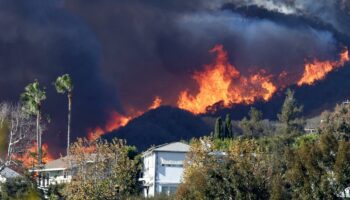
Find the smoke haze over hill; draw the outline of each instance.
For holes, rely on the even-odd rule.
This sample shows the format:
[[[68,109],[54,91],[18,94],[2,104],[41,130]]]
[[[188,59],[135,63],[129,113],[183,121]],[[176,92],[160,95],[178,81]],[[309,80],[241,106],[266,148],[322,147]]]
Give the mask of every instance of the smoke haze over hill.
[[[48,90],[48,99],[44,106],[44,112],[51,116],[52,121],[44,138],[56,153],[64,147],[65,135],[65,98],[55,93],[52,83],[57,76],[66,73],[71,73],[75,86],[73,104],[73,137],[86,136],[88,129],[105,125],[110,119],[111,113],[116,112],[132,118],[140,115],[148,109],[156,97],[161,98],[161,105],[169,105],[177,107],[181,92],[188,91],[189,97],[195,97],[201,87],[193,77],[197,73],[205,74],[206,66],[215,63],[217,54],[208,52],[216,45],[222,45],[227,54],[228,61],[240,74],[231,84],[244,80],[250,80],[249,87],[255,87],[250,78],[263,69],[264,75],[277,88],[271,99],[254,101],[256,105],[266,112],[266,117],[273,117],[280,106],[283,90],[287,87],[293,87],[300,102],[305,104],[306,114],[312,114],[350,97],[348,90],[350,83],[346,77],[349,73],[348,64],[332,68],[328,75],[315,81],[312,85],[295,86],[305,71],[305,64],[324,61],[339,62],[339,55],[350,43],[350,6],[348,1],[341,0],[329,1],[278,0],[260,1],[251,0],[241,1],[212,1],[206,0],[184,1],[142,1],[138,0],[124,1],[102,0],[97,1],[87,0],[56,0],[50,1],[42,0],[24,1],[0,0],[0,80],[1,100],[16,101],[26,84],[37,78]],[[222,114],[229,112],[238,117],[246,115],[247,105],[230,105],[209,114]]]

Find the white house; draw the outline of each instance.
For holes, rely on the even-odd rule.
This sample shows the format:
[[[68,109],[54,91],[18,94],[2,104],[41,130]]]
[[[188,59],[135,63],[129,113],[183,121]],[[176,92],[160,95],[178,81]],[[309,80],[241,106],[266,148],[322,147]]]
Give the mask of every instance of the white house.
[[[21,175],[15,171],[8,167],[5,167],[4,169],[0,171],[0,183],[4,183],[9,179],[22,177],[22,175]]]
[[[66,157],[64,157],[51,161],[46,164],[45,164],[44,168],[39,170],[34,170],[39,173],[38,182],[38,187],[41,188],[47,188],[48,186],[58,184],[70,182],[72,177],[69,169],[69,165],[68,161]]]
[[[142,176],[139,180],[142,181],[143,189],[143,193],[145,197],[154,196],[155,194],[162,193],[170,194],[175,192],[182,179],[184,169],[183,166],[186,155],[190,151],[190,146],[186,144],[179,142],[173,142],[175,143],[166,144],[151,148],[142,154],[143,163]]]
[[[66,156],[55,160],[51,161],[44,165],[45,166],[41,169],[35,169],[34,172],[37,172],[39,176],[37,181],[38,183],[38,187],[41,188],[46,189],[51,185],[61,184],[65,183],[69,183],[72,179],[76,172],[75,168],[77,164],[71,163],[71,166],[69,162],[69,160]],[[94,162],[96,158],[96,154],[90,154],[86,160],[87,164]]]

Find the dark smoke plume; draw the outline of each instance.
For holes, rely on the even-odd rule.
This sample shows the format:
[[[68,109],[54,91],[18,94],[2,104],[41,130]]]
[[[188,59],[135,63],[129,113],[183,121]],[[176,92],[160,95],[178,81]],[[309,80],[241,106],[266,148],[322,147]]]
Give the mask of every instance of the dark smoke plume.
[[[350,46],[349,31],[349,2],[340,0],[328,1],[277,0],[263,1],[253,0],[249,1],[227,0],[216,1],[204,0],[184,1],[102,0],[30,0],[0,0],[0,78],[1,100],[17,100],[25,85],[37,78],[48,88],[48,99],[44,106],[46,111],[52,118],[52,123],[46,134],[46,141],[58,148],[64,147],[65,135],[65,97],[56,94],[51,84],[58,75],[70,72],[75,83],[75,90],[73,106],[73,136],[85,136],[87,128],[103,125],[107,120],[109,112],[116,110],[121,113],[127,113],[129,109],[144,110],[149,106],[155,96],[160,96],[165,104],[175,105],[180,92],[186,88],[196,92],[198,88],[191,76],[194,71],[203,69],[204,65],[210,63],[214,57],[207,52],[216,44],[222,44],[229,53],[230,62],[236,66],[244,75],[263,68],[276,76],[284,70],[290,73],[290,84],[301,76],[304,62],[316,58],[321,60],[335,59],[343,46]],[[311,87],[315,91],[322,91],[322,82]],[[342,92],[340,98],[348,98],[348,93]],[[320,106],[324,100],[313,98]],[[270,104],[281,101],[276,96]],[[333,84],[337,83],[337,78],[332,78]],[[309,91],[306,86],[299,91]],[[323,97],[320,92],[315,92]]]
[[[100,73],[101,47],[94,35],[82,20],[68,12],[62,7],[61,1],[34,0],[28,1],[24,0],[0,0],[0,81],[1,101],[18,101],[20,93],[24,90],[25,85],[37,79],[47,88],[48,96],[47,101],[43,104],[44,113],[49,115],[53,121],[43,139],[51,144],[52,148],[64,146],[66,134],[66,97],[57,95],[52,84],[57,76],[66,73],[71,74],[75,85],[73,108],[73,137],[84,134],[87,127],[103,123],[107,116],[108,106],[118,110],[117,91],[109,92],[108,86],[103,82]]]
[[[120,93],[121,101],[125,107],[131,105],[141,109],[150,104],[154,96],[161,96],[167,104],[174,105],[181,90],[188,88],[195,90],[196,86],[191,78],[191,73],[202,68],[204,64],[209,63],[214,57],[207,52],[217,43],[223,44],[230,54],[231,62],[244,73],[263,68],[272,73],[279,73],[284,70],[290,71],[297,76],[301,75],[305,60],[314,58],[325,59],[336,58],[340,45],[334,37],[333,33],[326,30],[319,30],[306,24],[298,27],[276,22],[272,20],[249,17],[245,17],[241,14],[223,9],[224,4],[210,3],[212,1],[197,1],[193,4],[186,1],[178,1],[170,3],[172,1],[118,1],[104,0],[96,2],[92,1],[75,0],[66,2],[66,7],[73,12],[84,18],[96,34],[100,42],[103,53],[102,68],[104,76]]]

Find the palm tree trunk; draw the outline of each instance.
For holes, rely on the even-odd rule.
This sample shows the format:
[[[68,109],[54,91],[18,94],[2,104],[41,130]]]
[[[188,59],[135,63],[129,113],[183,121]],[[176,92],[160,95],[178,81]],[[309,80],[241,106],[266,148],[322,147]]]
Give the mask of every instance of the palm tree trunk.
[[[37,114],[36,124],[37,140],[37,145],[38,161],[38,166],[41,166],[42,162],[42,146],[41,141],[40,124],[40,111],[38,111]]]
[[[71,128],[71,117],[72,101],[72,94],[70,91],[68,94],[68,125],[67,130],[68,128],[67,133],[67,155],[69,155],[70,142]]]

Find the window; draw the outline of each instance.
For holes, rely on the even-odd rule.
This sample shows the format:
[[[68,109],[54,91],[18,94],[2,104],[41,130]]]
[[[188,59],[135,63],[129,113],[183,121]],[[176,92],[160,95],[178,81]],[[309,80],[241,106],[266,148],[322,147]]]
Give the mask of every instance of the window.
[[[162,164],[162,166],[169,167],[183,167],[183,164]]]
[[[167,195],[176,193],[177,187],[176,185],[171,185],[173,186],[168,185],[164,185],[162,186],[161,187],[161,193],[167,194]]]
[[[181,160],[169,160],[164,158],[160,158],[160,160],[161,166],[174,167],[183,167],[183,161]]]
[[[177,187],[175,186],[170,186],[169,189],[169,193],[172,194],[176,193]]]
[[[168,186],[161,186],[161,193],[168,194]]]

